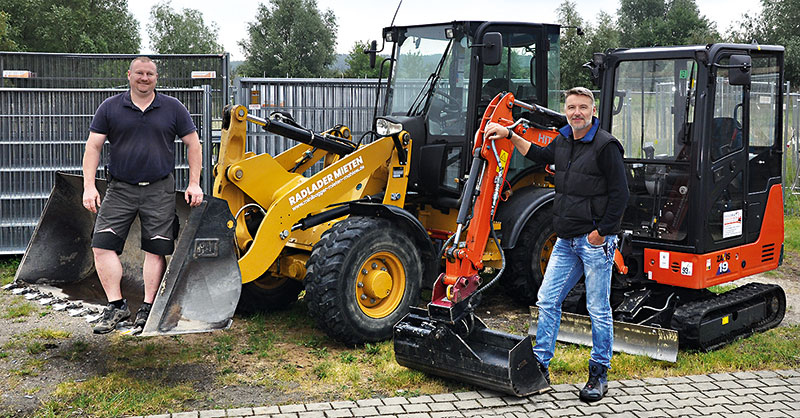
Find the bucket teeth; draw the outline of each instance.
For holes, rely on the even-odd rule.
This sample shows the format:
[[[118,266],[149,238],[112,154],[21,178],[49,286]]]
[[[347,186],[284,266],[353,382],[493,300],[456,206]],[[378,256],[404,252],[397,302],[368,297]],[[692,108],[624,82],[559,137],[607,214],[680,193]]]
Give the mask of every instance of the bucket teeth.
[[[20,295],[28,293],[33,291],[33,289],[23,286],[19,286],[21,287],[16,287],[11,290],[12,294],[16,295]]]
[[[53,303],[56,298],[51,294],[49,293],[42,293],[41,297],[35,300],[41,305],[49,305]]]
[[[89,323],[95,323],[97,322],[102,318],[103,314],[102,312],[98,312],[93,310],[90,310],[85,316],[86,321]]]
[[[41,293],[37,291],[32,291],[30,292],[29,292],[24,295],[25,299],[30,300],[38,300],[45,296]]]
[[[53,304],[53,310],[58,311],[72,310],[77,309],[82,307],[82,303],[80,302],[69,301],[65,300],[66,301],[60,301]]]
[[[70,310],[67,311],[70,316],[75,317],[83,316],[91,314],[93,311],[96,312],[96,310],[90,308],[84,307],[74,309]]]
[[[51,306],[57,303],[59,303],[63,301],[63,299],[52,296],[48,296],[47,298],[40,299],[38,302],[42,305],[47,306]]]
[[[14,289],[22,287],[24,287],[24,285],[18,282],[15,281],[2,286],[1,290],[11,291]]]

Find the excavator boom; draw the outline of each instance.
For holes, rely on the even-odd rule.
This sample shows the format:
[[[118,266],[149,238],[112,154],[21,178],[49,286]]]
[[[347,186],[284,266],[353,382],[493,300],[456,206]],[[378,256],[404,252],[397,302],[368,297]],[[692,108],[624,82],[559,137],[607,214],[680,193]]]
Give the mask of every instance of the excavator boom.
[[[515,104],[514,97],[511,93],[497,95],[487,107],[476,135],[471,171],[462,193],[462,198],[457,220],[457,230],[445,245],[446,269],[434,283],[432,299],[427,310],[415,309],[394,327],[394,342],[396,359],[401,365],[518,396],[525,396],[547,390],[549,386],[538,368],[529,335],[524,337],[489,329],[473,312],[478,300],[475,296],[482,291],[479,273],[483,268],[481,260],[490,236],[494,236],[494,218],[503,188],[509,162],[514,149],[509,139],[489,140],[484,137],[486,125],[491,121],[511,126],[527,138],[554,138],[558,132],[531,128],[521,121],[515,124],[512,119],[512,110]],[[493,281],[483,289],[495,282],[502,273],[502,268]],[[466,228],[465,239],[461,240],[462,233]],[[526,104],[528,110],[535,107]]]

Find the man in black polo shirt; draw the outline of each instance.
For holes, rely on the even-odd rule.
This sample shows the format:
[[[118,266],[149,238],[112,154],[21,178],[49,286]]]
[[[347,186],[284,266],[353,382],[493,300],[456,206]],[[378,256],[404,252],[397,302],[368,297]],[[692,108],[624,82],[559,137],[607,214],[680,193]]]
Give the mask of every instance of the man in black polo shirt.
[[[607,392],[607,371],[611,363],[613,338],[613,321],[609,298],[614,254],[622,218],[629,194],[626,179],[622,145],[609,133],[599,128],[599,122],[594,115],[596,111],[592,91],[582,87],[576,87],[565,92],[565,111],[568,123],[547,147],[536,147],[500,124],[488,124],[485,134],[488,139],[509,138],[517,150],[527,158],[543,164],[555,164],[555,198],[553,204],[553,225],[557,236],[538,295],[539,320],[534,350],[540,369],[549,383],[549,364],[553,356],[560,320],[562,302],[581,277],[585,276],[587,307],[592,322],[592,349],[589,362],[589,379],[578,395],[584,401],[599,401]]]
[[[138,213],[141,225],[141,247],[145,254],[143,276],[145,292],[144,302],[135,316],[135,325],[144,326],[166,267],[165,256],[174,251],[175,185],[173,176],[174,166],[174,139],[177,135],[186,144],[189,164],[189,183],[184,198],[192,207],[202,203],[203,192],[199,185],[202,162],[201,147],[195,126],[186,108],[176,99],[156,92],[157,70],[155,63],[147,57],[138,57],[131,62],[128,72],[130,90],[107,99],[98,107],[91,124],[83,161],[84,190],[83,206],[97,215],[92,244],[96,270],[109,303],[101,319],[94,327],[94,333],[107,333],[114,329],[119,322],[130,317],[130,312],[121,290],[122,266],[119,259],[131,224]],[[109,178],[108,190],[102,202],[95,185],[95,178],[103,145],[107,139],[110,145]]]

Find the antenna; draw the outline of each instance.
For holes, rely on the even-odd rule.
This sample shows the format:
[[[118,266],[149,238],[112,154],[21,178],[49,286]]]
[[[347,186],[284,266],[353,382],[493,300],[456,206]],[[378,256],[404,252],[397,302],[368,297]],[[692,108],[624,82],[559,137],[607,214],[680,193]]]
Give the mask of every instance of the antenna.
[[[400,0],[394,15],[391,23],[390,26],[394,26],[395,19],[400,7],[402,4],[402,0]]]

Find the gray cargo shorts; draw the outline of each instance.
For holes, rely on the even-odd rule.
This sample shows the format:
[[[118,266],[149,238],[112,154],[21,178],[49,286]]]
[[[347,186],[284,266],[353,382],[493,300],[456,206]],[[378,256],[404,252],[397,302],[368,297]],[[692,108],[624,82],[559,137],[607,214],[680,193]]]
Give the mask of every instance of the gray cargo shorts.
[[[93,232],[92,247],[111,250],[121,254],[131,226],[136,216],[139,216],[141,227],[141,249],[152,254],[167,255],[172,254],[178,226],[175,205],[175,178],[171,174],[164,178],[147,184],[134,185],[114,179],[110,181],[106,194],[101,203]]]

